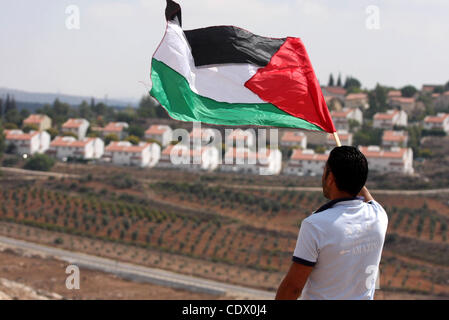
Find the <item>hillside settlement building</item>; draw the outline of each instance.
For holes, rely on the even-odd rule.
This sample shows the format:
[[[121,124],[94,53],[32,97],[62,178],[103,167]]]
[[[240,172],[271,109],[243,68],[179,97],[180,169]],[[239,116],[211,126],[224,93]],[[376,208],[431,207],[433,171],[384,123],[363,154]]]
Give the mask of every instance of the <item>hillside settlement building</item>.
[[[424,124],[423,122],[424,129],[429,130],[441,130],[447,133],[449,133],[449,114],[444,113],[440,113],[436,116],[427,116],[424,120]]]
[[[409,98],[405,97],[393,97],[389,98],[389,103],[392,107],[396,107],[404,111],[408,114],[410,114],[415,110],[416,106],[416,99],[412,97]]]
[[[353,134],[348,132],[349,131],[338,131],[338,135],[343,146],[352,146],[353,144]],[[332,147],[336,147],[336,142],[334,136],[335,135],[330,134],[327,136],[327,140],[326,142],[327,146]]]
[[[25,133],[21,130],[5,130],[5,142],[6,150],[12,149],[14,153],[21,155],[32,155],[36,153],[43,153],[47,151],[50,145],[50,135],[45,131],[30,131],[29,133]]]
[[[322,176],[324,168],[329,155],[328,153],[324,154],[317,154],[312,150],[306,150],[296,149],[291,156],[287,166],[284,170],[285,174],[291,175],[306,176],[304,175],[313,176]]]
[[[360,108],[363,110],[365,110],[369,108],[369,104],[368,95],[365,93],[352,93],[354,94],[350,94],[345,97],[345,107],[348,108]]]
[[[49,150],[46,152],[50,155],[62,160],[66,160],[70,158],[82,159],[86,160],[93,159],[99,159],[103,156],[104,152],[104,143],[101,139],[97,138],[85,138],[81,140],[78,140],[73,137],[69,136],[64,137],[58,136],[51,142]]]
[[[367,146],[369,147],[360,146],[359,149],[366,157],[368,161],[370,170],[375,171],[381,173],[398,173],[405,174],[409,175],[414,173],[413,164],[413,152],[411,148],[406,148],[394,147],[390,149],[382,149],[378,146]]]
[[[127,141],[121,141],[119,142],[112,142],[106,147],[104,156],[103,158],[105,162],[109,162],[116,165],[123,166],[151,167],[154,167],[159,162],[161,154],[161,147],[156,143],[141,143],[138,145],[133,145]]]
[[[392,130],[396,126],[406,127],[408,122],[408,117],[405,111],[401,110],[389,110],[385,113],[375,113],[374,118],[373,127],[386,130]]]
[[[124,122],[111,122],[105,127],[101,129],[102,134],[103,138],[109,135],[116,135],[119,140],[123,140],[127,135],[127,130],[129,127],[128,123]]]
[[[262,149],[257,152],[249,149],[243,149],[231,148],[226,151],[223,162],[221,167],[221,171],[239,173],[248,173],[262,175],[277,175],[281,172],[282,166],[282,155],[279,150],[269,149]]]
[[[383,133],[382,142],[382,146],[387,147],[406,147],[408,143],[408,133],[405,131],[401,131],[385,130]]]
[[[331,114],[335,126],[338,132],[339,131],[349,131],[350,129],[350,120],[352,120],[357,121],[361,126],[363,123],[363,113],[357,108],[353,109],[349,108],[344,108],[343,110],[339,111],[332,111]]]
[[[280,143],[281,146],[286,147],[296,147],[304,149],[308,148],[307,147],[307,136],[302,132],[298,130],[296,131],[286,131],[282,136]]]
[[[256,135],[254,130],[248,130],[236,129],[229,132],[226,137],[226,145],[229,146],[240,148],[251,148],[255,146],[256,142]]]
[[[46,115],[33,114],[26,118],[23,122],[23,126],[35,126],[38,131],[44,131],[51,128],[52,124],[52,120]]]
[[[191,148],[195,149],[200,148],[203,146],[210,146],[222,143],[220,133],[218,130],[209,128],[196,128],[194,127],[189,136]]]
[[[331,87],[332,86],[328,86],[326,87],[322,87],[322,91],[324,96],[327,97],[332,97],[340,99],[340,101],[344,101],[346,96],[347,90],[341,87],[335,87],[337,86]]]
[[[220,161],[218,148],[212,147],[204,147],[196,149],[192,149],[185,145],[179,144],[177,145],[170,145],[162,152],[160,160],[157,166],[163,168],[177,168],[192,171],[214,171],[218,166]]]
[[[89,123],[87,120],[83,119],[69,119],[69,120],[65,122],[62,126],[62,131],[67,133],[71,133],[75,134],[78,140],[83,140],[86,136],[87,131],[89,127]]]
[[[159,142],[163,147],[167,146],[173,139],[173,132],[171,128],[169,126],[165,125],[152,125],[146,130],[145,135],[145,139]]]

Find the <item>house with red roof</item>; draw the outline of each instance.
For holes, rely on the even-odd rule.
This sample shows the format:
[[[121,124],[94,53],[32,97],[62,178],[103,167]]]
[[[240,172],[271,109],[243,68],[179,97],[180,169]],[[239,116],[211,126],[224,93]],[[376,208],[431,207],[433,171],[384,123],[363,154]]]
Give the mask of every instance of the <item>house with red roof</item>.
[[[449,91],[447,91],[445,92],[440,94],[436,93],[432,95],[433,100],[436,106],[440,108],[449,108]]]
[[[340,111],[333,111],[331,112],[331,116],[334,122],[335,128],[336,126],[337,131],[349,131],[350,129],[350,120],[352,120],[357,121],[361,126],[363,123],[363,113],[357,108],[352,109],[350,108],[345,108]]]
[[[85,138],[81,140],[78,140],[71,136],[57,136],[51,143],[48,151],[47,152],[48,154],[53,156],[64,161],[70,158],[82,159],[86,160],[93,159],[99,159],[103,156],[104,152],[104,143],[101,139],[97,138]]]
[[[382,146],[387,147],[406,147],[408,143],[408,133],[405,131],[401,131],[385,130],[383,133],[382,142]]]
[[[410,114],[415,110],[416,106],[416,99],[413,97],[407,98],[409,97],[402,97],[395,96],[397,97],[392,97],[388,99],[388,103],[393,107],[398,108],[404,111],[408,114]]]
[[[194,126],[189,136],[190,144],[191,148],[195,149],[200,148],[203,146],[221,145],[222,141],[222,137],[220,131],[216,129],[196,127]]]
[[[449,133],[449,114],[445,113],[439,113],[435,116],[428,116],[424,119],[423,124],[424,129],[429,130],[441,130],[447,133]]]
[[[145,139],[150,140],[157,141],[164,147],[168,145],[173,139],[173,133],[172,128],[166,125],[152,125],[146,130],[145,135]]]
[[[106,147],[104,157],[103,155],[103,160],[119,166],[135,166],[144,168],[145,167],[153,167],[158,164],[161,154],[161,147],[156,143],[147,143],[143,142],[138,145],[134,145],[127,141],[119,141],[115,142],[112,142]]]
[[[119,140],[123,140],[127,135],[127,130],[129,127],[128,123],[124,122],[110,122],[101,130],[103,137],[105,137],[109,135],[116,135]]]
[[[390,149],[383,149],[378,146],[359,146],[359,150],[364,154],[368,161],[370,170],[380,173],[399,173],[403,174],[410,175],[414,173],[413,164],[413,152],[411,148],[406,148],[394,147]]]
[[[337,131],[339,137],[342,145],[347,146],[352,146],[353,142],[353,134],[347,131],[341,130],[339,131]],[[332,147],[330,148],[336,147],[336,142],[334,136],[335,135],[329,134],[327,137],[326,143],[328,147]]]
[[[246,148],[251,148],[255,146],[256,140],[256,133],[254,129],[243,130],[239,128],[240,129],[226,129],[225,132],[226,139],[225,139],[227,147]]]
[[[391,90],[388,92],[387,99],[388,99],[387,101],[388,103],[389,99],[398,97],[402,97],[402,92],[399,90]]]
[[[248,148],[244,149],[230,148],[226,151],[221,167],[221,171],[225,172],[242,173],[265,175],[276,175],[280,174],[282,167],[282,155],[280,151],[276,149],[268,149],[252,150]]]
[[[374,116],[373,127],[375,128],[391,130],[396,126],[406,127],[408,122],[408,117],[406,112],[402,110],[389,110],[385,113],[376,113]]]
[[[44,131],[52,127],[52,120],[46,115],[36,114],[32,114],[23,121],[23,127],[28,126],[34,126],[36,127],[38,131]]]
[[[297,130],[295,131],[285,131],[281,138],[280,143],[281,146],[286,147],[290,147],[306,149],[307,147],[307,137],[305,133],[301,131]]]
[[[324,96],[327,97],[332,97],[340,99],[340,101],[344,101],[347,93],[347,90],[341,87],[333,86],[328,86],[326,87],[322,87],[322,91]]]
[[[360,108],[363,110],[365,110],[369,108],[369,102],[368,95],[365,93],[351,93],[353,94],[348,94],[345,98],[345,107],[348,108]]]
[[[71,133],[75,134],[77,136],[78,140],[83,140],[86,136],[89,126],[90,125],[88,121],[84,119],[69,119],[63,124],[61,128],[62,132]]]
[[[284,173],[288,175],[307,176],[322,176],[325,165],[329,156],[328,151],[324,154],[318,154],[314,152],[314,150],[307,149],[305,150],[299,149],[295,149],[292,154],[288,162],[288,166],[284,169]]]
[[[217,148],[208,146],[194,149],[182,144],[178,144],[176,145],[170,145],[162,151],[160,160],[157,166],[163,168],[180,169],[190,171],[208,171],[210,172],[216,170],[220,162],[220,154]]]
[[[36,153],[43,153],[47,151],[50,145],[50,136],[47,132],[43,131],[31,131],[28,133],[26,133],[21,130],[4,130],[6,150],[13,152],[20,155],[32,155]]]

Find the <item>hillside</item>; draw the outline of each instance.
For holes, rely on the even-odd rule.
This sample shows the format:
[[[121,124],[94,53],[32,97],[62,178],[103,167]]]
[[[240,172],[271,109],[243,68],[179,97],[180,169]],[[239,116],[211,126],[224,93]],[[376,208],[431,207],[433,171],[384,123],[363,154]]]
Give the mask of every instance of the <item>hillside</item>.
[[[19,107],[24,107],[29,106],[28,110],[32,111],[36,105],[51,104],[58,98],[61,102],[67,103],[74,106],[80,104],[84,101],[89,101],[94,97],[72,95],[57,93],[48,93],[30,92],[21,90],[6,88],[0,88],[0,98],[5,100],[7,95],[13,96],[18,103]],[[130,101],[115,99],[94,98],[96,101],[106,103],[112,106],[121,107],[125,107],[129,105],[135,106],[138,102],[130,100]]]
[[[2,184],[14,182],[15,186],[4,189],[0,194],[1,203],[0,214],[1,221],[17,223],[49,232],[65,233],[68,238],[57,236],[46,236],[17,231],[10,233],[17,237],[62,247],[202,277],[267,290],[275,290],[289,265],[300,222],[325,201],[319,192],[259,189],[245,189],[245,186],[258,185],[259,177],[228,176],[229,186],[218,186],[213,183],[225,179],[218,174],[192,174],[184,172],[164,170],[146,170],[57,164],[56,171],[78,175],[79,178],[34,178],[3,173]],[[447,240],[447,226],[449,222],[449,206],[446,195],[401,196],[384,193],[375,197],[386,207],[390,222],[381,266],[380,293],[417,294],[427,296],[449,297],[449,248]],[[232,187],[233,179],[240,182]],[[0,233],[5,234],[7,229],[1,228]],[[88,241],[74,240],[74,236]]]

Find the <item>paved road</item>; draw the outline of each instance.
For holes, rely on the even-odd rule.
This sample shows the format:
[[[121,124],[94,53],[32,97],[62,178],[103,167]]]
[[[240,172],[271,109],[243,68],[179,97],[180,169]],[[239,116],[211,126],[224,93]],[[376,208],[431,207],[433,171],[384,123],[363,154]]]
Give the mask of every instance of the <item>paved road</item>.
[[[79,175],[51,172],[36,171],[28,170],[17,168],[4,167],[0,167],[0,170],[4,172],[15,174],[30,176],[45,177],[66,178],[79,178]]]
[[[135,281],[152,283],[154,284],[189,290],[195,292],[217,295],[227,294],[233,296],[242,297],[250,299],[274,299],[275,293],[271,292],[242,287],[205,279],[183,275],[168,271],[120,262],[114,260],[55,248],[15,239],[0,236],[0,243],[25,250],[30,250],[53,256],[59,259],[78,266],[110,273],[115,274],[123,278]]]
[[[271,186],[257,186],[245,185],[227,184],[223,184],[209,183],[208,185],[212,187],[217,186],[228,188],[238,189],[257,190],[264,190],[287,191],[292,191],[315,192],[322,192],[322,187],[305,187]],[[375,195],[429,195],[438,194],[449,193],[449,188],[444,188],[442,189],[414,190],[388,190],[384,189],[380,190],[374,189],[369,191]]]

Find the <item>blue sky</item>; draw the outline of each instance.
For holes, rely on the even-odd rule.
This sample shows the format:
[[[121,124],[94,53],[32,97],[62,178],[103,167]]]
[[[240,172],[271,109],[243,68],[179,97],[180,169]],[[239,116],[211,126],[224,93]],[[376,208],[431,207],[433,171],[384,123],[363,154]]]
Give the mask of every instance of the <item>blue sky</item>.
[[[231,24],[246,28],[257,34],[276,37],[293,36],[301,37],[306,45],[320,81],[327,82],[330,73],[356,76],[369,89],[377,83],[399,87],[408,84],[420,86],[424,83],[446,83],[449,79],[449,21],[449,0],[208,0],[180,0],[183,10],[184,27],[188,29],[221,24]],[[162,38],[165,26],[164,16],[165,0],[32,0],[2,0],[0,4],[0,86],[40,92],[54,92],[101,97],[138,99],[147,92],[141,81],[150,87],[149,72],[151,56]],[[68,5],[77,5],[80,9],[80,30],[67,30],[65,23],[67,17],[65,10]],[[365,26],[367,15],[365,11],[368,5],[377,5],[380,10],[380,30],[368,30]]]

